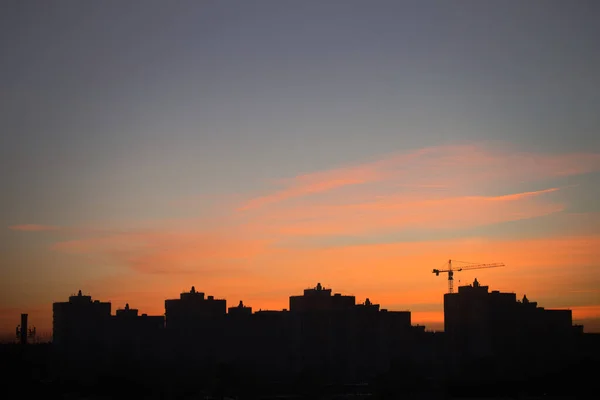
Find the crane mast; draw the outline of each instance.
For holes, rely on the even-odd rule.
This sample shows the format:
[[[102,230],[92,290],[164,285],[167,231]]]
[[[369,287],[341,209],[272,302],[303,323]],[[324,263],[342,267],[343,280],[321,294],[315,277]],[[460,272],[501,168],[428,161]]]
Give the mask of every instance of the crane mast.
[[[506,266],[502,263],[486,263],[482,264],[472,263],[466,263],[469,265],[457,267],[459,268],[453,268],[452,260],[450,259],[447,264],[447,269],[433,269],[432,273],[433,271],[438,277],[440,273],[448,273],[448,293],[454,293],[454,279],[453,277],[455,272],[459,272],[465,270],[479,269],[488,268],[492,268]]]

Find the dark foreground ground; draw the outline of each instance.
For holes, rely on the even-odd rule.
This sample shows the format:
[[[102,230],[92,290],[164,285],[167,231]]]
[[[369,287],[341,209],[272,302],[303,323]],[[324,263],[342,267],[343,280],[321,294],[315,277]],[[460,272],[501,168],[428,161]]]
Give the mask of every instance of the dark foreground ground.
[[[191,371],[186,367],[176,370],[159,365],[134,365],[101,372],[96,371],[88,365],[77,365],[78,378],[56,371],[51,345],[46,344],[23,346],[3,344],[0,348],[0,380],[2,391],[0,397],[8,399],[28,399],[40,396],[50,399],[202,399],[206,398],[225,399],[434,399],[450,398],[457,399],[586,399],[597,398],[599,391],[600,368],[597,361],[591,358],[583,359],[543,374],[532,371],[507,378],[492,376],[490,365],[483,365],[455,374],[433,374],[425,369],[403,368],[398,367],[378,376],[369,376],[359,383],[333,383],[322,374],[307,372],[295,377],[278,377],[277,379],[253,376],[251,371],[236,371],[230,367],[222,366],[218,369]],[[515,363],[514,370],[527,371],[526,366]]]

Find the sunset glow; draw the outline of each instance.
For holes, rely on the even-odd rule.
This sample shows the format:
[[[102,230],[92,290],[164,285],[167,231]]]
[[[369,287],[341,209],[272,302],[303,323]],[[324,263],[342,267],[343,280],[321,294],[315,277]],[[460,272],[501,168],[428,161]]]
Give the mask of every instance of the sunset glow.
[[[64,301],[79,289],[96,299],[112,302],[113,312],[127,303],[147,314],[164,315],[164,301],[194,287],[234,305],[241,300],[255,310],[288,308],[288,298],[319,282],[362,303],[366,298],[390,310],[412,310],[412,322],[436,331],[443,328],[443,295],[448,288],[447,276],[431,273],[452,259],[478,263],[504,262],[505,267],[457,272],[455,286],[471,283],[474,278],[496,290],[524,295],[544,308],[572,308],[575,323],[585,325],[585,332],[600,332],[600,124],[598,118],[600,75],[595,19],[575,24],[569,13],[582,13],[578,19],[592,18],[585,11],[548,5],[542,18],[528,5],[474,4],[464,14],[447,5],[389,4],[380,7],[299,3],[288,8],[264,3],[235,7],[190,1],[166,10],[157,3],[142,7],[100,6],[92,12],[84,5],[18,8],[0,26],[17,44],[7,46],[0,78],[0,142],[2,210],[0,217],[0,334],[13,340],[20,313],[27,313],[39,332],[52,332],[52,302]]]
[[[585,154],[566,156],[523,155],[520,159],[489,154],[481,146],[427,149],[376,161],[281,180],[288,189],[279,189],[242,203],[241,208],[224,200],[217,215],[157,221],[146,227],[127,226],[112,228],[47,227],[33,224],[9,227],[19,235],[43,235],[47,245],[36,248],[58,260],[68,260],[85,268],[111,266],[91,279],[73,279],[73,289],[55,295],[63,298],[80,287],[97,298],[112,301],[115,309],[130,301],[144,312],[162,315],[164,299],[175,297],[192,285],[235,304],[240,299],[258,309],[286,309],[288,297],[319,281],[339,292],[354,294],[360,302],[367,297],[390,309],[411,309],[414,322],[440,330],[443,322],[442,296],[446,288],[446,279],[432,275],[430,269],[440,267],[449,257],[476,262],[504,262],[505,269],[466,271],[457,277],[466,285],[475,277],[495,290],[512,291],[538,301],[541,306],[573,309],[575,319],[588,321],[600,318],[600,281],[596,261],[600,244],[600,213],[574,214],[569,211],[569,197],[575,186],[539,188],[541,181],[566,175],[575,176],[600,169],[596,156]],[[557,228],[521,235],[518,229],[490,237],[493,227],[510,222],[532,227],[541,217]],[[41,326],[48,329],[50,304],[53,299],[33,298],[27,303]],[[548,167],[523,174],[517,163],[532,159]],[[4,329],[8,329],[20,311],[16,308],[3,310]],[[503,182],[492,195],[485,188],[485,181]],[[429,157],[433,153],[445,154],[443,158]],[[466,151],[475,156],[463,161]]]

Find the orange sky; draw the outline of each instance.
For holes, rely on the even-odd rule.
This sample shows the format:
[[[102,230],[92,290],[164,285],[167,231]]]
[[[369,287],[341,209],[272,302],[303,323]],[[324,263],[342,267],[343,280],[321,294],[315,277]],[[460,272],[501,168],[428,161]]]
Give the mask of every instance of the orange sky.
[[[584,321],[587,330],[600,331],[600,276],[598,262],[600,251],[600,212],[579,207],[586,176],[600,170],[599,154],[525,154],[473,145],[429,148],[403,154],[382,155],[379,159],[273,181],[272,188],[261,193],[226,195],[172,202],[172,217],[153,220],[98,223],[93,215],[79,226],[45,225],[33,220],[10,226],[8,234],[15,244],[1,262],[18,267],[10,269],[10,285],[4,280],[0,321],[0,331],[12,334],[22,312],[30,313],[30,322],[42,332],[51,330],[51,302],[63,301],[80,288],[97,299],[113,302],[113,310],[128,304],[148,314],[163,314],[165,298],[175,298],[190,287],[227,300],[230,306],[242,301],[256,309],[280,309],[288,307],[288,297],[320,282],[336,292],[355,295],[358,302],[368,298],[386,309],[413,311],[413,321],[438,330],[443,320],[442,299],[447,287],[445,276],[436,277],[430,270],[442,267],[448,258],[481,263],[504,262],[506,267],[456,273],[456,285],[470,283],[475,277],[493,290],[515,292],[548,308],[572,308],[575,321]]]
[[[352,2],[244,2],[236,8],[225,2],[186,1],[176,7],[164,2],[123,7],[123,2],[103,2],[92,9],[85,2],[55,2],[39,8],[15,1],[2,9],[1,38],[6,38],[0,70],[0,337],[13,337],[22,312],[39,331],[51,331],[52,302],[65,300],[80,289],[95,299],[113,302],[113,311],[127,303],[144,313],[163,314],[165,298],[176,298],[191,286],[236,305],[240,300],[255,308],[287,308],[288,298],[319,282],[339,292],[370,300],[392,310],[412,310],[413,322],[440,329],[446,278],[431,273],[450,259],[482,263],[503,262],[506,267],[458,272],[455,284],[472,282],[475,277],[491,288],[527,296],[545,307],[571,308],[586,330],[600,332],[600,52],[600,23],[589,2],[545,2],[543,9],[530,2],[493,1],[435,6],[424,1]]]

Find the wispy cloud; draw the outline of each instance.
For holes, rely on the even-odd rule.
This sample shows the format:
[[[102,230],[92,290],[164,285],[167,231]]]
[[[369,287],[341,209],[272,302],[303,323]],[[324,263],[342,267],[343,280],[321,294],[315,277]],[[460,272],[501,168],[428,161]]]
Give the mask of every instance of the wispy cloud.
[[[237,237],[233,234],[226,235],[215,232],[179,232],[157,231],[138,231],[127,233],[116,233],[57,242],[51,248],[56,251],[73,254],[95,255],[106,257],[117,263],[128,267],[135,271],[143,273],[194,273],[198,274],[207,273],[215,274],[226,273],[227,269],[222,265],[258,255],[266,246],[267,242],[256,239]]]
[[[564,210],[564,204],[547,201],[539,198],[558,189],[553,188],[534,192],[527,192],[498,196],[479,196],[437,197],[394,196],[361,203],[342,205],[329,204],[312,206],[308,204],[294,207],[280,208],[266,214],[262,214],[256,223],[266,230],[270,229],[279,235],[325,235],[367,233],[381,233],[413,229],[460,229],[544,216]]]
[[[500,149],[469,145],[425,148],[417,151],[387,156],[379,160],[301,175],[291,178],[277,181],[281,188],[249,200],[239,207],[238,211],[247,211],[299,197],[313,195],[352,186],[380,183],[391,185],[420,188],[440,187],[458,189],[488,182],[505,183],[531,182],[543,179],[577,175],[600,170],[600,154],[587,153],[581,154],[542,154],[515,152],[508,149]]]
[[[301,196],[320,193],[339,188],[381,181],[392,176],[394,170],[415,161],[423,155],[436,152],[435,148],[423,149],[411,153],[394,155],[379,160],[353,166],[347,166],[324,171],[305,174],[289,179],[284,179],[277,181],[285,187],[272,193],[252,199],[243,204],[238,210],[243,211],[253,209],[288,199]]]
[[[47,225],[31,224],[20,224],[22,225],[17,225],[9,226],[9,230],[28,232],[37,232],[52,231],[56,231],[60,229],[60,227]]]
[[[562,212],[567,208],[563,201],[552,197],[560,188],[552,187],[539,190],[501,191],[504,186],[514,188],[516,182],[588,172],[600,169],[600,156],[593,154],[548,155],[519,153],[476,146],[450,146],[428,148],[406,153],[389,155],[365,163],[305,174],[279,181],[283,188],[243,202],[240,208],[220,212],[210,223],[201,230],[187,227],[179,221],[173,221],[138,231],[126,229],[105,232],[92,229],[85,231],[69,230],[74,238],[54,244],[53,250],[75,254],[91,254],[102,255],[135,271],[146,273],[188,273],[195,271],[214,271],[213,266],[258,260],[262,257],[280,257],[286,246],[281,244],[283,238],[292,248],[294,239],[308,236],[385,234],[418,229],[422,231],[456,230],[544,216]],[[486,194],[482,187],[491,182],[494,195]]]
[[[599,293],[600,295],[600,290],[596,289],[591,289],[593,290],[570,290],[569,293],[577,293],[594,294]]]
[[[600,318],[600,305],[590,305],[586,306],[565,307],[563,308],[568,308],[572,310],[574,319]]]

